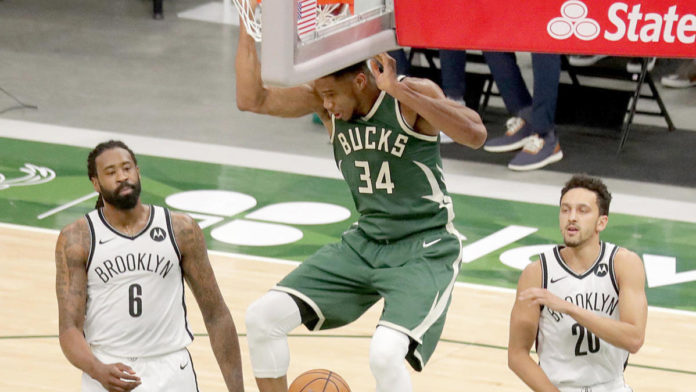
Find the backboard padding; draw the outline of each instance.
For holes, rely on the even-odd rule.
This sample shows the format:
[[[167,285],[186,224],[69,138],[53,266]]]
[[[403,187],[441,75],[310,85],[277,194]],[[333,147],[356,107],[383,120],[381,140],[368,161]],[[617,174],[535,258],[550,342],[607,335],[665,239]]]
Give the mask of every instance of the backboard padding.
[[[393,10],[386,7],[361,10],[356,1],[356,16],[328,28],[318,30],[314,39],[299,41],[296,31],[296,18],[297,0],[262,0],[262,17],[261,70],[263,79],[267,84],[289,86],[305,83],[366,59],[378,53],[398,48],[395,32],[393,28]]]

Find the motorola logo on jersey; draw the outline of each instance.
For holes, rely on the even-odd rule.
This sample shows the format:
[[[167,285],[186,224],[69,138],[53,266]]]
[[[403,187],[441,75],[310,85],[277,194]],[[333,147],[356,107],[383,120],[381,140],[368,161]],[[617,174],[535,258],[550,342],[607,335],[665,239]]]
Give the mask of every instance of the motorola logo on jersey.
[[[687,13],[679,16],[676,4],[671,6],[662,14],[654,12],[641,12],[642,4],[634,4],[629,8],[628,4],[621,2],[615,2],[609,7],[607,17],[612,26],[604,30],[603,38],[608,41],[618,41],[626,39],[630,42],[638,42],[649,43],[662,41],[666,43],[679,42],[685,44],[691,44],[696,42],[696,15]],[[561,16],[551,19],[547,25],[547,32],[553,39],[564,40],[572,36],[585,41],[593,40],[599,37],[602,29],[596,20],[588,17],[588,8],[581,0],[567,0],[561,7]]]
[[[150,237],[155,241],[160,242],[166,239],[166,231],[163,229],[159,227],[155,227],[150,230]]]
[[[600,263],[596,268],[594,272],[595,275],[599,277],[601,277],[605,276],[608,272],[608,267],[606,263]]]

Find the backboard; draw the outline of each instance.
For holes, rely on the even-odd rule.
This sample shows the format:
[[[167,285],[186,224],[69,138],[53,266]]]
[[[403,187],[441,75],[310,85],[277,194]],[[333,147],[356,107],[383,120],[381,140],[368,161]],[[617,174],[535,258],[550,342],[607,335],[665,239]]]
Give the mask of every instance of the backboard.
[[[298,23],[307,23],[300,18],[305,0],[262,0],[262,10],[261,71],[264,82],[272,85],[293,86],[310,81],[368,58],[382,52],[398,48],[394,27],[393,3],[389,0],[353,0],[353,14],[338,18],[325,25],[307,29],[298,34]]]

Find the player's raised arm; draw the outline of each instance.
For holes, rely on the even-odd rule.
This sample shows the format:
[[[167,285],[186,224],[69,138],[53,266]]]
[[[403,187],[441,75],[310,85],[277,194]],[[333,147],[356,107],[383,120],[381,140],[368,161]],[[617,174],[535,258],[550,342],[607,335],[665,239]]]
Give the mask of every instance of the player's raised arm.
[[[528,300],[520,299],[518,294],[529,288],[540,288],[542,275],[540,262],[536,261],[525,268],[520,277],[518,283],[516,299],[511,314],[509,332],[508,357],[508,365],[512,371],[534,391],[558,391],[538,364],[530,357],[530,351],[537,335],[540,313],[540,307]]]
[[[297,117],[309,114],[313,112],[324,112],[321,100],[310,84],[304,84],[299,86],[286,88],[265,86],[261,77],[261,65],[256,51],[255,42],[245,29],[243,23],[240,23],[239,39],[235,63],[236,81],[236,96],[237,106],[239,110],[282,117]]]
[[[416,131],[429,135],[437,135],[440,130],[457,142],[472,148],[480,148],[486,140],[487,132],[478,113],[460,103],[447,99],[441,89],[431,80],[416,78],[406,78],[401,81],[397,80],[395,60],[385,53],[381,53],[370,61],[370,69],[375,77],[378,87],[401,102],[403,115],[408,116],[409,111],[417,113],[414,125]],[[382,70],[379,69],[378,63],[382,65]]]
[[[71,364],[80,369],[102,384],[108,391],[129,391],[141,384],[140,378],[136,376],[131,368],[121,363],[105,364],[99,361],[93,354],[84,337],[83,330],[87,293],[87,278],[86,263],[89,256],[90,240],[91,236],[85,219],[80,219],[64,228],[59,235],[55,250],[56,272],[56,291],[59,314],[59,340],[62,351]]]
[[[212,349],[222,372],[228,391],[233,392],[243,392],[243,382],[240,350],[236,328],[230,313],[220,291],[208,258],[206,244],[202,231],[194,220],[186,215],[172,212],[172,222],[175,233],[175,237],[181,253],[184,276],[196,299],[202,314],[210,338]]]

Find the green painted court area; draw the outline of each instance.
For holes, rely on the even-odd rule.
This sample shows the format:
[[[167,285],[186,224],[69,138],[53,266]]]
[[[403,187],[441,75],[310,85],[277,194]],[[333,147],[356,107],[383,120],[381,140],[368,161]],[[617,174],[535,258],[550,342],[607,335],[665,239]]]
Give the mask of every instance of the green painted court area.
[[[166,205],[165,198],[176,193],[194,190],[227,190],[249,195],[256,199],[256,205],[233,216],[218,216],[215,224],[204,228],[210,249],[259,256],[301,261],[325,244],[337,241],[344,229],[357,219],[347,187],[341,180],[256,169],[146,156],[139,154],[143,189],[142,198],[145,203]],[[0,222],[52,229],[59,229],[92,209],[95,199],[89,199],[42,219],[37,216],[94,192],[86,174],[86,159],[89,149],[0,138],[0,174],[5,178],[0,183]],[[454,194],[453,199],[456,213],[455,226],[466,238],[465,245],[473,244],[511,226],[525,226],[534,232],[510,243],[487,248],[478,258],[462,265],[460,281],[514,289],[520,270],[501,263],[501,256],[504,252],[527,246],[553,244],[560,240],[557,206],[517,202]],[[254,221],[246,215],[261,208],[283,202],[311,202],[335,204],[350,209],[351,217],[335,223],[306,225],[283,223],[302,232],[302,239],[283,245],[261,246],[235,245],[214,239],[210,231],[234,220]],[[693,241],[696,237],[696,224],[612,213],[608,229],[602,235],[603,239],[631,249],[645,259],[645,254],[676,258],[676,270],[668,273],[682,275],[696,269]],[[688,281],[647,288],[649,305],[696,311],[696,281]],[[34,185],[25,163],[55,171],[55,179],[41,183],[36,177],[51,177],[45,172],[33,173]]]

